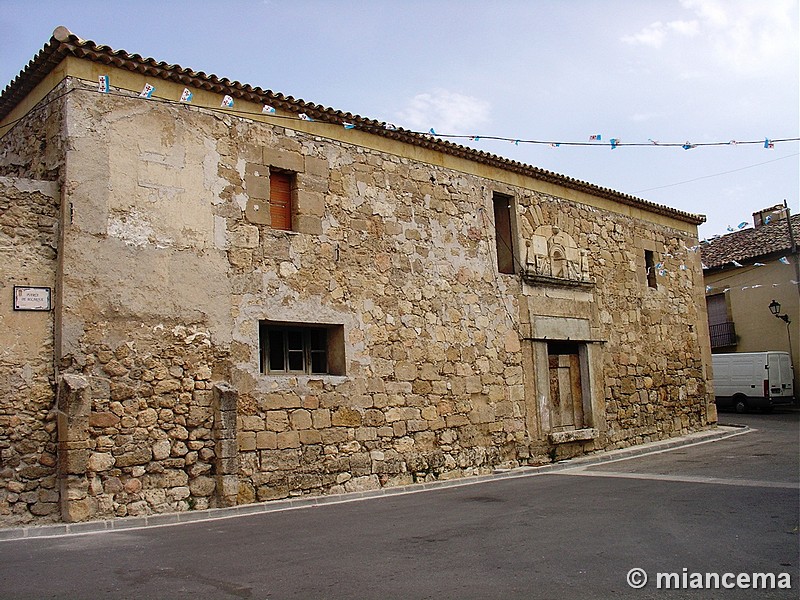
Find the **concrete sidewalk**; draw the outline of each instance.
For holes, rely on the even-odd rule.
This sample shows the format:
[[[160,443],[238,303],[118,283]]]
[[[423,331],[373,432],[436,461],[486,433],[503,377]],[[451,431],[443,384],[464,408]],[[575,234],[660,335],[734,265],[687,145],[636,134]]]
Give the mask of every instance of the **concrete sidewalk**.
[[[395,495],[416,493],[441,489],[474,485],[504,479],[535,476],[668,451],[676,448],[711,442],[747,433],[753,430],[745,426],[719,426],[713,429],[697,432],[683,436],[639,445],[623,449],[601,452],[552,464],[534,467],[528,466],[505,470],[497,470],[492,474],[431,482],[335,495],[293,498],[231,507],[173,513],[166,513],[137,517],[126,517],[118,519],[19,527],[0,529],[0,542],[5,541],[118,531],[125,531],[149,527],[173,525],[288,510],[358,501]]]

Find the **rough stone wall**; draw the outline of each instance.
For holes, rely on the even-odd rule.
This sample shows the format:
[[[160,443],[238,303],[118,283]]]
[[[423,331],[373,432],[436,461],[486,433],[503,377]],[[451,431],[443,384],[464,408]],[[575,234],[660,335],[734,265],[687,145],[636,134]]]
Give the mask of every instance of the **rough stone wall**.
[[[0,176],[15,177],[49,181],[59,180],[64,158],[64,138],[62,134],[66,84],[60,84],[22,118],[16,123],[0,129],[2,136],[0,144]]]
[[[7,524],[28,523],[35,519],[57,518],[59,497],[56,481],[56,440],[55,435],[53,337],[54,315],[52,311],[14,311],[14,285],[54,287],[56,279],[59,191],[55,183],[16,178],[0,177],[0,522]]]
[[[689,236],[668,228],[618,216],[611,219],[590,209],[564,206],[565,202],[556,202],[551,219],[562,220],[566,229],[572,222],[579,232],[580,246],[590,248],[593,275],[599,283],[594,297],[605,344],[604,378],[609,447],[621,447],[685,433],[705,425],[708,398],[702,360],[702,340],[699,329],[703,324],[696,299],[703,286],[698,254],[690,249],[697,242]],[[657,288],[649,288],[645,279],[644,249],[652,249],[663,268],[657,275]]]
[[[63,271],[56,356],[61,373],[84,377],[90,389],[90,411],[63,478],[62,518],[73,520],[193,509],[301,495],[352,491],[474,474],[683,433],[707,425],[694,299],[700,265],[685,250],[692,238],[675,229],[503,183],[487,175],[463,173],[392,154],[201,109],[97,94],[88,89],[70,93],[64,104],[67,126]],[[556,319],[558,324],[586,323],[592,405],[591,435],[554,448],[536,391],[543,339],[533,323],[535,315]],[[530,236],[541,225],[561,227],[583,251],[592,284],[579,289],[542,286],[497,272],[492,204],[495,191],[512,197],[518,263]],[[333,375],[278,375],[261,373],[259,322],[335,325],[343,332],[344,372]],[[263,212],[272,168],[295,174],[293,232],[273,230]],[[656,251],[667,267],[657,289],[647,288],[643,249]]]

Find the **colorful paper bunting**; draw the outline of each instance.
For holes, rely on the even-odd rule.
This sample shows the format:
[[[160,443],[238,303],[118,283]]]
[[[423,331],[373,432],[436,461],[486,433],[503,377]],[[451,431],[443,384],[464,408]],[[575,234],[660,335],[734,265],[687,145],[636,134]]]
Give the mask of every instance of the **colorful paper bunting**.
[[[180,102],[189,103],[192,101],[193,97],[193,92],[192,92],[187,88],[186,87],[183,91],[182,96],[181,94]]]
[[[152,85],[148,83],[146,83],[141,93],[140,93],[139,97],[148,99],[152,97],[152,95],[156,88]]]
[[[221,103],[220,107],[230,108],[234,106],[234,99],[229,95],[225,95]]]
[[[106,75],[100,75],[98,83],[98,91],[101,93],[109,93],[109,77]]]

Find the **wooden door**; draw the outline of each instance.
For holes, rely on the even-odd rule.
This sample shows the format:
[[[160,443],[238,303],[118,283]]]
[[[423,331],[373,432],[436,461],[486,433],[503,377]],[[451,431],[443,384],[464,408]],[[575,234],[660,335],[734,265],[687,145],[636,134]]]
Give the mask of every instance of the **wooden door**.
[[[291,202],[292,188],[292,175],[280,172],[272,172],[270,175],[270,205],[271,225],[272,229],[292,230],[292,223],[291,214],[292,206]]]
[[[584,417],[579,354],[556,354],[549,356],[550,399],[551,403],[551,425],[553,431],[580,429],[584,427]]]

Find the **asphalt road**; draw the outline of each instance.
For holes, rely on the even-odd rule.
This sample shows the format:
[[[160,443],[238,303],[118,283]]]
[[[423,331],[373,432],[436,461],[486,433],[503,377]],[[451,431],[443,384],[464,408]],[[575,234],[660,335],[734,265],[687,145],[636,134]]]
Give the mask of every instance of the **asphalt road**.
[[[751,432],[726,439],[595,466],[460,487],[168,527],[0,542],[0,598],[272,598],[460,598],[798,598],[800,582],[800,483],[800,410],[777,410],[773,415],[721,413],[720,422],[749,424]],[[683,574],[688,573],[790,573],[791,590],[741,589],[667,590],[656,587],[657,572]],[[651,579],[646,588],[632,589],[625,577],[635,567],[644,569]]]

